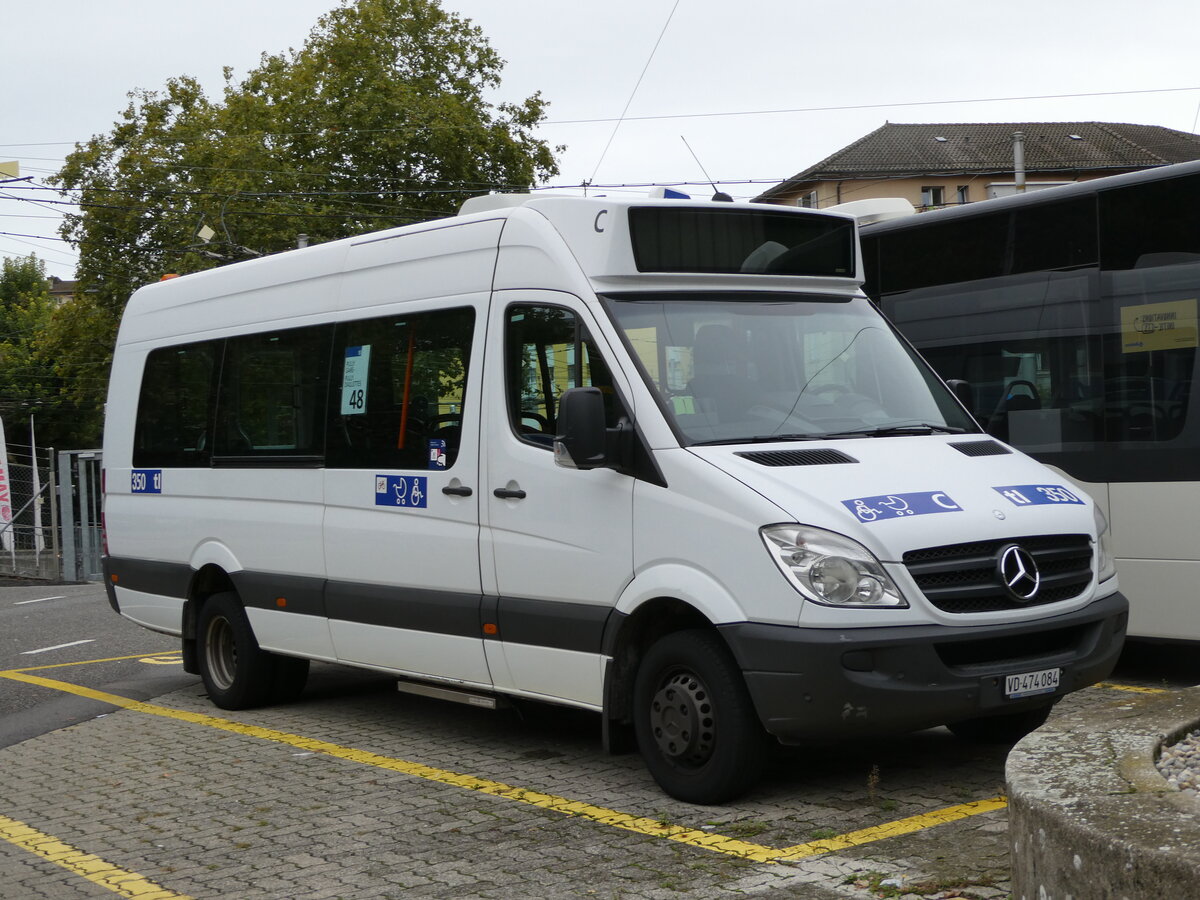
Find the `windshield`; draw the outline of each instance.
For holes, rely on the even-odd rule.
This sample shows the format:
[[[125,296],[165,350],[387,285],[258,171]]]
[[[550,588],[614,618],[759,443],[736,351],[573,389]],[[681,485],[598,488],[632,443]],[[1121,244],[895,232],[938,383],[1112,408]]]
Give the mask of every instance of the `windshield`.
[[[720,443],[979,431],[934,373],[901,341],[867,299],[789,294],[714,293],[708,294],[611,295],[603,298],[677,432],[689,443]]]

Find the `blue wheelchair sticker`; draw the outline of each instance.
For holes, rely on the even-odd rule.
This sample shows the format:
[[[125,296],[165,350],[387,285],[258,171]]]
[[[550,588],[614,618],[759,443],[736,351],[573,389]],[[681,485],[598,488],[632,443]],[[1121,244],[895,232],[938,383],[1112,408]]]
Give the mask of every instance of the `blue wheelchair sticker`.
[[[427,508],[427,476],[418,476],[376,475],[375,506],[407,508]]]
[[[1085,505],[1085,501],[1068,489],[1060,485],[1015,485],[1011,486],[999,486],[992,488],[1016,506],[1047,505],[1061,505],[1066,504]]]
[[[865,523],[930,514],[963,511],[945,492],[935,491],[884,495],[843,500],[843,504],[861,522]]]
[[[161,469],[132,469],[131,474],[131,481],[130,488],[132,493],[136,494],[140,493],[161,494],[162,490],[163,478]]]

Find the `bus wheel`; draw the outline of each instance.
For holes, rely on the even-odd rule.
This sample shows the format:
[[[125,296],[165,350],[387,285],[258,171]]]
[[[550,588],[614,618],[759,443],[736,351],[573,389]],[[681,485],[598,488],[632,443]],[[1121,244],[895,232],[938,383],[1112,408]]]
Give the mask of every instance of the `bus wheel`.
[[[1013,744],[1045,723],[1052,708],[1051,704],[1033,709],[996,716],[975,718],[955,723],[950,723],[946,727],[959,738],[977,743],[992,744]]]
[[[273,657],[259,648],[243,608],[234,593],[218,593],[209,598],[201,608],[197,622],[198,652],[200,673],[210,698],[219,708],[232,710],[248,708],[266,703],[274,688],[275,667]]]
[[[766,753],[767,741],[736,663],[719,636],[710,631],[690,630],[668,634],[651,646],[638,669],[634,690],[635,729],[639,748],[651,774],[665,792],[679,800],[701,804],[715,804],[730,800],[748,790],[759,777]]]

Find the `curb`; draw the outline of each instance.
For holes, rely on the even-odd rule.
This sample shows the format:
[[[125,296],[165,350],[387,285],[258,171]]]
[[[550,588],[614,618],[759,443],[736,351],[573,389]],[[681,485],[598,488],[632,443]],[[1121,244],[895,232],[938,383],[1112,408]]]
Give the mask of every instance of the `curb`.
[[[1200,801],[1172,788],[1154,765],[1161,748],[1173,744],[1200,725],[1200,687],[1115,703],[1104,709],[1061,714],[1014,746],[1006,765],[1014,900],[1057,900],[1194,896],[1200,881]]]

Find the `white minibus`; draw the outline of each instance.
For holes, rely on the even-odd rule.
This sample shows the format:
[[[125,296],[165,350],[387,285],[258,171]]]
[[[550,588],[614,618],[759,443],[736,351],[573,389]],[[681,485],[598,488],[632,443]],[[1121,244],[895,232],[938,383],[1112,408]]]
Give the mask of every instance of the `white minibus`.
[[[1108,676],[1122,647],[1127,617],[1098,508],[1074,483],[987,434],[864,295],[856,222],[850,215],[731,202],[495,195],[468,202],[459,217],[319,245],[149,285],[130,298],[117,339],[105,425],[107,585],[112,606],[131,621],[181,638],[186,670],[199,673],[214,704],[234,710],[296,696],[314,659],[392,673],[404,689],[484,703],[518,697],[597,711],[609,750],[637,746],[661,788],[684,801],[719,804],[751,787],[773,740],[792,745],[944,726],[970,738],[1010,740],[1039,725],[1058,698]]]

